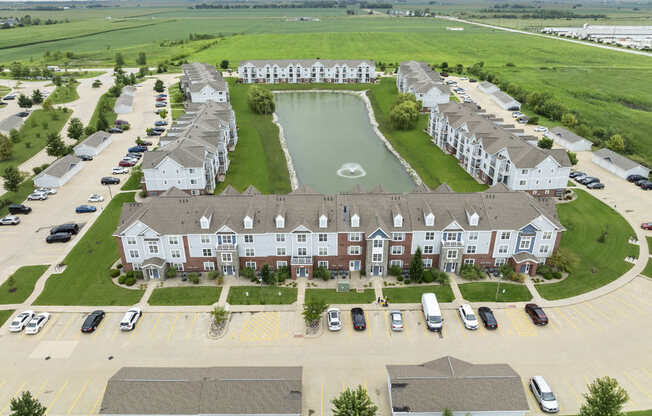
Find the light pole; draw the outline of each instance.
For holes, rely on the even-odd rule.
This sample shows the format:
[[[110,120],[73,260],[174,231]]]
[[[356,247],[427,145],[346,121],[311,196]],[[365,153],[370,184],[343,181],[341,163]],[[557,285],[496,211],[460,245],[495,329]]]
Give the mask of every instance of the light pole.
[[[499,281],[497,287],[497,289],[495,297],[495,301],[497,301],[497,297],[499,292],[500,283],[503,277],[503,274],[500,274],[499,277]]]

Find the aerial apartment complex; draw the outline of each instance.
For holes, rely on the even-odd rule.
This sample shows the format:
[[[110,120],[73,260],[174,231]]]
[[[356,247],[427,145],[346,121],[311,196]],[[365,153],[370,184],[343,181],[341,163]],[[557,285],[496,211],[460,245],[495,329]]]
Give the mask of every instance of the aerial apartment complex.
[[[187,100],[194,103],[204,103],[209,101],[226,102],[230,102],[228,85],[219,71],[207,63],[193,63],[191,64],[182,64],[182,70],[183,74],[180,78],[180,87],[183,90]]]
[[[407,62],[401,62],[397,74],[396,80],[398,91],[402,93],[411,93],[422,103],[423,111],[429,111],[438,104],[444,104],[449,102],[450,98],[450,89],[444,82],[440,75],[431,68],[427,62],[422,62],[411,61]]]
[[[458,103],[451,103],[439,105],[432,109],[429,120],[428,132],[435,144],[457,158],[466,172],[489,185],[502,183],[514,190],[525,191],[535,196],[561,196],[567,186],[571,163],[565,149],[542,149],[537,147],[535,137],[524,136],[521,131],[493,116],[480,112],[474,107]]]
[[[238,76],[239,82],[246,83],[369,83],[375,81],[375,61],[371,60],[250,60],[238,62]]]
[[[242,266],[258,270],[266,263],[274,270],[287,265],[293,278],[303,277],[312,278],[314,269],[321,266],[331,270],[365,271],[367,275],[386,275],[390,266],[408,269],[414,253],[420,247],[425,268],[435,267],[450,272],[458,272],[464,263],[489,267],[509,263],[519,272],[534,275],[538,266],[557,250],[563,228],[558,220],[552,198],[534,198],[526,193],[511,191],[501,183],[482,193],[455,193],[445,184],[432,191],[422,184],[410,193],[387,193],[381,185],[369,192],[357,186],[347,193],[332,195],[319,194],[305,185],[286,195],[263,195],[251,186],[242,194],[229,186],[220,195],[191,196],[175,188],[140,203],[125,203],[115,235],[125,270],[142,270],[146,278],[165,278],[165,270],[170,267],[189,272],[219,270],[226,275],[238,275]]]

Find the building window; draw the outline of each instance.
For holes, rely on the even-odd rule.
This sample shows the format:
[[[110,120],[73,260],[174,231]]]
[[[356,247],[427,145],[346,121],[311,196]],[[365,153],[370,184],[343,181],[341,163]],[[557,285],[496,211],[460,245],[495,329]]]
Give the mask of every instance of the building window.
[[[193,174],[196,173],[196,169],[194,168],[189,168],[189,174]]]
[[[286,241],[285,234],[276,234],[276,242],[284,242]]]
[[[256,262],[249,261],[251,262],[245,262],[245,267],[248,267],[254,270],[256,270]]]
[[[210,242],[210,235],[200,235],[200,243],[205,244],[209,244]]]
[[[552,239],[553,232],[551,231],[544,231],[543,234],[542,239],[544,240],[548,240]]]
[[[140,263],[133,263],[132,266],[133,266],[133,270],[136,271],[140,271],[142,270],[141,265]]]
[[[253,248],[245,248],[245,254],[243,255],[250,257],[255,256],[255,249]]]
[[[327,226],[328,221],[326,217],[325,216],[321,216],[319,220],[319,227],[322,228],[326,228]]]
[[[446,241],[457,241],[458,239],[458,233],[454,233],[448,232],[450,233],[446,233]]]
[[[501,240],[509,240],[511,237],[511,232],[507,232],[503,231],[501,234]]]
[[[362,239],[362,233],[349,233],[348,238],[349,241],[361,241]]]
[[[391,232],[391,237],[392,241],[404,241],[405,239],[405,233],[401,232],[393,232],[392,234]]]
[[[137,250],[129,250],[129,257],[134,258],[139,258],[139,251]]]
[[[434,240],[435,236],[435,233],[433,232],[426,232],[425,235],[425,239],[426,241],[430,241]]]
[[[174,263],[173,265],[176,270],[179,271],[183,271],[184,269],[184,264],[182,263]]]
[[[360,255],[361,251],[361,246],[349,246],[348,249],[348,254],[351,255]]]
[[[277,246],[276,251],[277,256],[285,256],[286,254],[286,248],[284,247],[278,247]]]
[[[473,245],[469,245],[471,246],[467,246],[466,253],[469,254],[475,254],[477,249],[477,246]]]
[[[423,247],[423,254],[434,254],[434,246],[430,245],[427,245]]]
[[[212,249],[208,248],[204,248],[203,250],[202,248],[202,253],[204,257],[210,257],[214,254],[213,253]]]
[[[528,170],[527,169],[523,169],[522,171],[521,169],[521,174],[525,175],[528,174]]]
[[[495,261],[495,266],[501,266],[505,264],[506,262],[506,258],[497,258]]]
[[[253,243],[254,241],[254,236],[250,234],[246,234],[245,236],[244,234],[244,242],[247,243]]]
[[[471,265],[475,264],[475,259],[465,259],[464,262],[465,265]]]
[[[222,253],[221,256],[222,262],[228,263],[232,262],[232,253]]]
[[[296,239],[298,243],[306,243],[307,239],[307,238],[306,234],[297,234]]]
[[[170,252],[171,258],[176,259],[177,259],[181,258],[181,254],[180,250],[170,250]]]
[[[129,245],[135,245],[136,243],[136,237],[132,236],[127,236],[126,239],[126,243]]]
[[[374,239],[373,242],[373,247],[376,248],[382,248],[384,243],[382,239]]]
[[[318,261],[318,267],[323,267],[327,269],[328,267],[328,261]]]
[[[457,250],[448,250],[447,253],[447,259],[452,259],[450,260],[457,259],[458,255],[458,254]]]
[[[424,268],[431,268],[432,266],[432,259],[423,259],[423,262]]]
[[[303,247],[299,247],[301,248],[297,248],[297,255],[300,256],[306,256],[307,254],[307,248]]]
[[[540,246],[539,251],[541,254],[545,254],[549,253],[550,246],[548,244],[544,244]]]
[[[196,196],[200,194],[201,193],[197,190],[191,190],[191,195]]]
[[[403,264],[402,260],[391,260],[390,263],[390,267],[397,266],[402,268],[402,264]]]
[[[328,254],[328,247],[319,247],[318,250],[318,255],[321,256],[327,256]]]
[[[526,181],[524,180],[520,180],[519,183],[520,186],[524,186],[526,185]]]
[[[277,261],[276,263],[277,269],[281,268],[282,267],[287,267],[287,261]]]
[[[508,245],[500,245],[498,249],[498,253],[501,254],[506,254],[508,249]]]
[[[532,237],[530,236],[521,236],[521,240],[520,242],[519,249],[524,250],[526,250],[530,248]]]
[[[204,270],[209,271],[215,270],[215,266],[214,262],[203,262]]]
[[[404,247],[402,246],[391,246],[391,254],[394,255],[402,255],[404,252]]]
[[[177,236],[169,236],[168,239],[168,243],[171,245],[175,245],[179,244],[179,241]]]
[[[247,229],[252,229],[253,227],[253,219],[249,217],[245,217],[244,222],[244,228]]]
[[[381,262],[382,260],[382,254],[380,253],[374,253],[372,256],[372,261],[375,262]]]
[[[351,227],[359,227],[359,218],[356,213],[351,218]]]
[[[329,235],[321,233],[323,234],[319,234],[318,237],[319,242],[327,242],[328,240],[328,236]]]
[[[469,232],[468,235],[468,240],[470,241],[474,241],[478,240],[479,234],[478,232]]]
[[[150,254],[159,254],[158,243],[154,241],[150,241],[148,242],[147,243],[148,249]]]
[[[191,185],[196,185],[198,181],[196,180],[198,179],[191,179],[190,182]]]

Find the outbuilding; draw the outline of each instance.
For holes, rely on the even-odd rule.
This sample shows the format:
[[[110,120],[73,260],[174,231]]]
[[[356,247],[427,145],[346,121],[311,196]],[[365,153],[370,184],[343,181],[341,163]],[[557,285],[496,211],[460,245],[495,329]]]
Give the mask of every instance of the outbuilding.
[[[34,178],[34,185],[37,187],[41,187],[56,188],[61,187],[71,179],[76,174],[82,169],[83,163],[81,159],[73,155],[68,155],[54,162],[40,173]]]
[[[93,157],[96,156],[104,150],[112,141],[111,135],[104,131],[99,131],[94,133],[87,138],[78,145],[74,147],[74,151],[75,155],[80,156],[89,156]]]
[[[133,112],[133,105],[135,97],[136,92],[136,88],[131,86],[123,87],[121,95],[117,98],[114,107],[114,112],[117,114],[127,114]]]
[[[557,126],[551,129],[544,134],[547,137],[553,140],[554,142],[568,150],[575,152],[580,151],[591,151],[592,142],[562,127]]]
[[[505,110],[513,111],[520,110],[521,106],[519,102],[509,95],[500,90],[491,94],[490,96],[494,102],[496,102],[499,106]]]
[[[483,81],[478,84],[478,89],[483,92],[487,94],[492,94],[500,90],[497,86],[487,81]]]
[[[602,148],[593,153],[592,161],[599,166],[624,179],[631,175],[640,175],[648,178],[651,170],[634,161],[606,148]]]

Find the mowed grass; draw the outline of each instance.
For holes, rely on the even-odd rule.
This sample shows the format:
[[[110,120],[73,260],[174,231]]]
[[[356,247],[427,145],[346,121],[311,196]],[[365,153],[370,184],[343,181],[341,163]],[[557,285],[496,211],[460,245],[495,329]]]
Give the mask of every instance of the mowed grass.
[[[79,95],[77,91],[77,86],[80,85],[76,82],[68,83],[59,87],[56,87],[54,91],[48,96],[47,101],[54,105],[72,102],[79,99]]]
[[[132,167],[127,180],[123,184],[120,189],[123,191],[137,190],[141,190],[141,185],[140,181],[143,176],[143,172],[139,169],[135,169],[135,167]]]
[[[422,294],[425,293],[435,293],[438,302],[452,302],[455,298],[452,290],[449,285],[415,285],[413,286],[383,288],[383,294],[388,300],[391,308],[391,303],[420,303]]]
[[[12,292],[8,291],[11,287],[7,279],[0,287],[0,304],[18,304],[24,302],[30,295],[33,292],[35,284],[49,266],[47,265],[36,265],[34,266],[24,266],[19,268],[12,275],[15,281],[13,287],[17,289],[16,291]]]
[[[161,288],[155,289],[148,300],[148,304],[154,306],[198,305],[209,305],[218,302],[222,288],[218,287],[195,286],[193,287],[177,287]]]
[[[305,298],[306,300],[317,299],[321,300],[330,305],[333,304],[365,304],[373,302],[376,300],[374,290],[372,289],[366,289],[361,293],[354,290],[347,292],[337,292],[336,289],[306,289]]]
[[[16,310],[0,310],[0,327],[2,326],[15,311]]]
[[[144,292],[140,290],[133,290],[120,288],[113,283],[108,273],[110,267],[119,256],[118,248],[115,238],[111,236],[116,231],[123,203],[134,202],[134,193],[120,193],[114,197],[104,209],[100,216],[66,257],[63,261],[67,266],[63,273],[50,275],[42,293],[36,300],[35,304],[42,305],[132,305],[138,302]]]
[[[284,287],[254,286],[230,286],[229,293],[227,299],[227,303],[234,305],[253,305],[276,304],[291,304],[297,301],[297,289]],[[281,296],[277,295],[280,291]]]
[[[9,212],[9,204],[17,204],[21,203],[26,200],[27,196],[33,192],[35,188],[34,184],[32,179],[27,179],[19,187],[18,192],[7,192],[3,194],[0,200],[5,201],[9,201],[9,203],[1,208],[0,209],[0,216],[6,216]]]
[[[532,299],[532,295],[526,286],[510,283],[501,283],[499,287],[497,282],[475,282],[471,283],[460,284],[459,288],[464,299],[470,302],[524,302]],[[503,295],[503,289],[505,292]]]
[[[536,285],[537,290],[542,297],[549,300],[553,300],[571,297],[594,290],[620,277],[634,265],[624,260],[626,256],[638,257],[639,247],[628,243],[629,238],[635,235],[634,231],[624,218],[615,211],[583,190],[576,189],[577,199],[571,202],[557,205],[557,210],[560,221],[568,229],[563,233],[560,246],[575,252],[580,258],[579,266],[571,272],[567,278],[558,283]],[[608,232],[605,242],[600,244],[597,239],[605,228]]]
[[[99,116],[100,109],[104,105],[111,110],[105,113],[105,117],[109,124],[109,128],[113,126],[117,118],[117,114],[113,112],[114,106],[117,98],[112,96],[108,93],[104,93],[100,98],[93,113],[88,125],[95,127]]]

